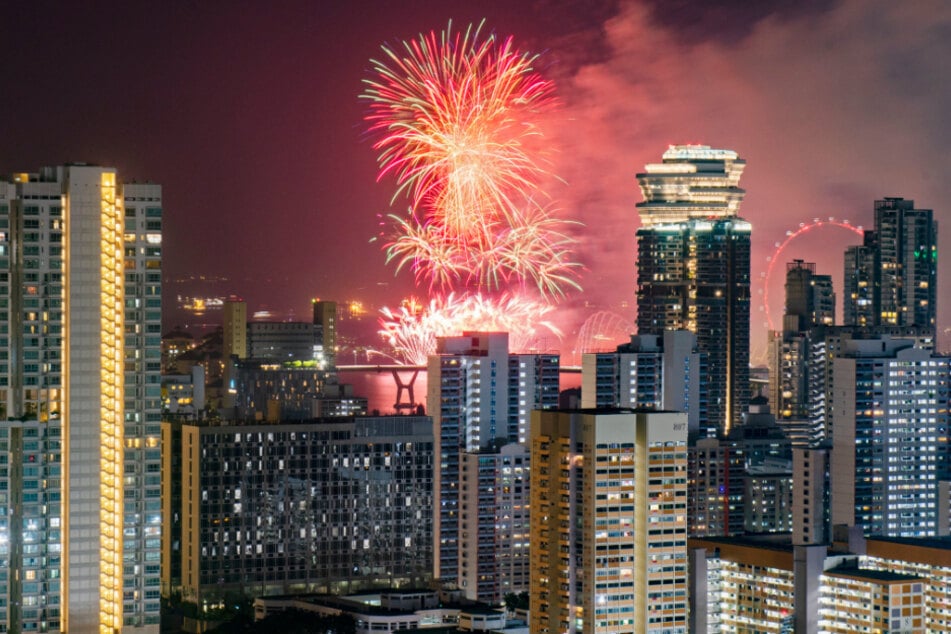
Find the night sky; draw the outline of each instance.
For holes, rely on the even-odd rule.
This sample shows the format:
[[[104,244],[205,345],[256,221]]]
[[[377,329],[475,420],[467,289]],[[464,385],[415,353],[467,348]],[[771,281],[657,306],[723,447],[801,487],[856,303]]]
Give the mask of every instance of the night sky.
[[[561,216],[582,221],[578,247],[584,292],[570,296],[559,315],[568,345],[582,321],[601,310],[633,322],[636,172],[674,143],[700,143],[737,150],[749,163],[742,182],[748,193],[741,213],[754,225],[754,361],[765,343],[759,276],[776,242],[801,223],[832,216],[870,227],[874,199],[900,195],[934,210],[941,226],[941,252],[949,249],[951,105],[951,4],[940,0],[809,2],[602,2],[542,0],[531,2],[386,2],[313,0],[304,2],[157,2],[153,3],[19,2],[6,5],[0,29],[0,172],[35,170],[41,166],[81,161],[116,166],[124,179],[157,181],[164,186],[166,279],[194,275],[230,277],[222,291],[240,294],[252,305],[305,314],[311,297],[393,304],[414,290],[411,274],[387,266],[378,241],[379,215],[405,210],[401,199],[392,208],[393,180],[376,181],[376,158],[362,120],[366,106],[357,98],[379,48],[433,30],[480,21],[500,36],[513,35],[519,48],[541,54],[537,69],[556,82],[561,105],[547,131],[556,173],[564,180],[548,188]],[[791,243],[784,256],[818,261],[820,272],[831,273],[840,293],[842,250],[858,238],[843,229],[821,229]],[[951,271],[940,271],[939,325],[951,326]],[[781,272],[773,277],[773,319],[781,312]]]

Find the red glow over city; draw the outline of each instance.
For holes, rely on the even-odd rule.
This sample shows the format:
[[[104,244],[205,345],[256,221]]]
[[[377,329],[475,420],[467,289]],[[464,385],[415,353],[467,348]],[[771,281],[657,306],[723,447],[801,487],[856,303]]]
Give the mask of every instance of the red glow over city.
[[[369,318],[404,297],[423,295],[426,306],[437,294],[467,291],[541,294],[533,271],[566,294],[550,317],[564,334],[562,351],[572,348],[584,323],[599,312],[613,321],[634,323],[635,236],[639,198],[634,174],[671,144],[696,143],[735,150],[749,163],[742,182],[747,192],[740,214],[752,224],[753,261],[764,266],[787,230],[815,217],[849,218],[856,225],[871,226],[873,200],[902,195],[932,210],[944,225],[951,207],[951,181],[944,177],[950,91],[935,78],[944,76],[949,44],[939,28],[951,20],[951,8],[938,4],[811,0],[799,3],[584,2],[495,3],[421,0],[413,2],[284,3],[261,12],[249,5],[174,3],[159,9],[141,2],[92,11],[81,5],[34,2],[16,4],[8,18],[16,27],[0,43],[0,56],[11,71],[0,118],[6,122],[0,165],[5,173],[76,161],[115,166],[124,177],[162,183],[165,196],[163,273],[168,327],[190,320],[174,298],[224,298],[239,293],[252,308],[291,318],[307,314],[310,297],[363,302]],[[375,81],[382,88],[416,90],[392,85],[374,59],[398,76],[443,54],[442,30],[454,25],[446,44],[467,41],[469,51],[504,63],[499,69],[534,101],[517,116],[531,124],[533,132],[509,126],[504,141],[521,138],[530,165],[520,165],[509,179],[528,178],[536,206],[520,208],[526,233],[537,228],[548,236],[547,244],[512,232],[509,253],[519,245],[543,250],[509,260],[499,231],[491,235],[501,249],[470,253],[442,229],[468,217],[458,206],[427,201],[424,206],[414,204],[415,179],[400,192],[402,164],[394,162],[381,182],[378,155],[392,147],[393,157],[424,157],[392,146],[372,149],[396,131],[367,132],[374,99],[361,98]],[[841,285],[841,254],[853,238],[844,230],[792,242],[783,256],[816,262]],[[544,271],[527,264],[545,255],[545,248],[582,267]],[[755,309],[751,326],[753,349],[764,349],[766,315]],[[405,172],[419,181],[420,193],[443,177]],[[939,301],[939,333],[949,327],[945,301]],[[951,297],[951,276],[941,276],[939,297]],[[465,70],[460,46],[452,72]],[[583,287],[583,293],[557,278],[561,274]],[[72,33],[95,45],[73,46]]]

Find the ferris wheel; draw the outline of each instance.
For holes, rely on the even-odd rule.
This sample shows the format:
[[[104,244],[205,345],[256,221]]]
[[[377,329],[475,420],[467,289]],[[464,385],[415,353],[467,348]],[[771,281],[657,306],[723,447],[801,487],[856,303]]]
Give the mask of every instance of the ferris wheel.
[[[770,306],[770,291],[773,273],[776,266],[782,259],[782,254],[789,245],[798,238],[808,233],[822,229],[835,228],[848,231],[861,237],[865,235],[862,225],[855,225],[846,219],[837,219],[829,216],[827,219],[813,218],[811,222],[803,222],[799,224],[798,228],[787,230],[784,240],[774,242],[774,249],[767,258],[767,266],[760,274],[761,283],[758,292],[762,299],[759,309],[765,316],[765,326],[771,331],[776,329],[772,317]]]

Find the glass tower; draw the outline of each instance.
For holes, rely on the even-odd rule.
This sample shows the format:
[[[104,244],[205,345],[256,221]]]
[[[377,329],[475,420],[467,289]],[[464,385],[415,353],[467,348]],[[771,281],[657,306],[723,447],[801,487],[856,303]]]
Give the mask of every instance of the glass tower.
[[[749,398],[750,258],[751,225],[736,215],[745,192],[738,185],[745,163],[735,152],[702,146],[671,146],[664,154],[662,163],[649,164],[636,176],[645,200],[637,205],[642,225],[637,234],[637,325],[639,334],[662,335],[665,330],[689,330],[697,335],[698,350],[707,360],[703,381],[708,390],[707,421],[700,421],[701,435],[709,436],[727,432],[742,420]]]
[[[937,224],[930,209],[916,209],[913,201],[900,198],[886,198],[875,202],[875,230],[865,232],[864,245],[851,247],[846,252],[844,268],[845,289],[844,319],[846,325],[878,326],[884,325],[925,327],[933,330],[936,324]]]

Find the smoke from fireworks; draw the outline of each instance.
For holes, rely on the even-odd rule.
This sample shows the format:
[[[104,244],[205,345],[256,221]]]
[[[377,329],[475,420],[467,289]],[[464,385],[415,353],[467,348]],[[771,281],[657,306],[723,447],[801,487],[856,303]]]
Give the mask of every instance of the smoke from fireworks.
[[[417,284],[426,285],[437,296],[424,315],[386,315],[383,332],[410,357],[420,359],[420,349],[433,350],[435,333],[456,335],[463,329],[511,329],[513,340],[528,340],[555,298],[578,286],[576,279],[578,264],[570,260],[569,223],[553,216],[539,182],[549,176],[532,147],[542,134],[536,119],[554,104],[553,84],[533,70],[536,57],[517,51],[510,38],[500,41],[493,34],[482,38],[479,26],[455,33],[450,26],[440,34],[431,32],[394,49],[385,47],[382,60],[373,60],[374,78],[366,80],[365,98],[371,103],[367,117],[379,153],[380,177],[394,176],[398,186],[394,199],[404,194],[409,201],[408,216],[391,216],[396,233],[387,245],[387,260],[414,271]],[[430,338],[432,345],[402,341],[412,336]],[[522,320],[509,324],[504,312],[520,313]]]

